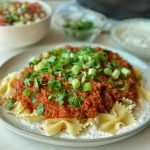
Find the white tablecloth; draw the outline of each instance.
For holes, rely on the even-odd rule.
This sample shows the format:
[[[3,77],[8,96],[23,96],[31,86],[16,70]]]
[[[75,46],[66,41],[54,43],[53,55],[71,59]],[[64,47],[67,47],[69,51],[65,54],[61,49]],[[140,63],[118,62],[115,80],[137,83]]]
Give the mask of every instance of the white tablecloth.
[[[62,147],[45,144],[29,140],[14,133],[6,129],[0,125],[0,150],[68,150],[66,149],[75,150],[75,149],[82,150],[92,150],[90,149],[97,150],[145,150],[149,150],[150,148],[150,127],[148,127],[138,134],[130,138],[117,143],[91,148],[78,148]],[[67,42],[71,41],[71,40],[65,37],[62,31],[59,30],[52,22],[50,31],[46,37],[36,45],[43,45],[52,44],[60,42]],[[6,60],[15,55],[25,50],[26,49],[12,49],[14,50],[5,49],[2,47],[0,47],[0,65],[6,61]],[[119,48],[111,39],[109,34],[101,34],[95,42],[110,46],[115,48]],[[53,9],[54,10],[57,5],[61,3],[68,1],[66,0],[46,0],[48,1],[45,1],[51,5]]]

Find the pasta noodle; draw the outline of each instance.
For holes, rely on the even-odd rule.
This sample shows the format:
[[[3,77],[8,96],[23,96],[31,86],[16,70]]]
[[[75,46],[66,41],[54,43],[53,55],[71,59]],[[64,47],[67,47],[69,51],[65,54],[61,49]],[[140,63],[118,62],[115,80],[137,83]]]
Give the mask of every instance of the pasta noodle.
[[[103,131],[107,132],[114,133],[119,130],[121,125],[127,125],[131,124],[135,122],[135,118],[133,116],[132,112],[126,107],[120,103],[116,102],[111,112],[111,114],[108,114],[102,113],[98,115],[98,128],[102,130]]]
[[[136,107],[136,103],[132,100],[127,98],[124,98],[119,101],[122,102],[123,104],[124,105],[130,109],[131,110],[132,110]]]
[[[78,135],[82,129],[82,125],[80,124],[78,120],[74,119],[50,119],[46,120],[43,126],[44,130],[46,130],[48,132],[49,136],[53,136],[59,133],[61,130],[66,129],[66,133],[67,132],[74,135]]]
[[[148,100],[150,100],[150,92],[145,88],[144,87],[144,82],[142,72],[139,68],[136,68],[135,71],[137,78],[140,78],[140,84],[141,84],[139,88],[138,86],[139,95],[145,99]]]
[[[65,131],[75,136],[79,135],[80,133],[83,129],[84,128],[88,126],[93,120],[94,119],[88,119],[87,122],[83,123],[85,124],[80,123],[80,121],[76,119],[71,119],[61,118],[59,119],[50,119],[46,120],[44,124],[43,125],[44,130],[47,131],[49,136],[52,136],[57,135],[57,134],[65,129]]]
[[[17,72],[13,72],[15,73],[10,73],[9,75],[4,78],[0,84],[0,97],[3,97],[8,98],[12,97],[15,91],[14,87],[13,89],[14,80],[19,77],[19,73]]]
[[[9,109],[8,112],[13,114],[17,117],[19,117],[21,113],[25,110],[22,104],[20,103],[22,102],[17,102],[19,101],[15,102],[15,103],[13,107],[14,108]]]
[[[139,89],[140,97],[141,95],[144,99],[149,100],[150,100],[150,92],[146,89],[144,87],[140,87]]]

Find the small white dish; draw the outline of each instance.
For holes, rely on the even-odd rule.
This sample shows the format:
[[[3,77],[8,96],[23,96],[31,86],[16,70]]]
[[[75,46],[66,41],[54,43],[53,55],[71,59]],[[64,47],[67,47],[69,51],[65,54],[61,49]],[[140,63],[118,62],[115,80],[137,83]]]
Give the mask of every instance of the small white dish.
[[[50,25],[51,12],[51,8],[45,3],[39,0],[38,3],[42,6],[46,13],[46,17],[40,21],[38,22],[34,22],[30,24],[25,25],[11,26],[0,26],[0,47],[5,48],[11,49],[24,47],[35,43],[39,41],[43,38],[44,38],[47,33],[48,33]],[[37,2],[37,1],[35,0],[27,0],[30,2]]]
[[[126,20],[121,22],[116,26],[113,29],[111,34],[114,41],[118,44],[123,48],[129,52],[143,59],[148,60],[150,57],[150,20],[148,19],[128,19]]]

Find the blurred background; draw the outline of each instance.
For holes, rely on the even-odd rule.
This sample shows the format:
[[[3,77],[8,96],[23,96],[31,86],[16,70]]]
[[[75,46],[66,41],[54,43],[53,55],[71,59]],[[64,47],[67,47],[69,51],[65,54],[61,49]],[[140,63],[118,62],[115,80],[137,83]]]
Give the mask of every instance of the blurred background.
[[[150,16],[150,0],[77,0],[77,2],[83,6],[99,12],[103,13],[109,17],[115,19],[125,19],[135,17],[144,17],[149,18]]]

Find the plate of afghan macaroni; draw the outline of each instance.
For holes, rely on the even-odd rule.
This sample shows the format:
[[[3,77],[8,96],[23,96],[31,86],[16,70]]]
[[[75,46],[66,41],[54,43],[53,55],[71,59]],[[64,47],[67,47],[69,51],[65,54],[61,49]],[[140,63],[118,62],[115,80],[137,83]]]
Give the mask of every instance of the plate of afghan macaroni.
[[[140,131],[150,124],[150,117],[149,113],[150,107],[150,99],[149,84],[150,86],[149,74],[150,70],[146,63],[135,57],[123,51],[114,49],[109,47],[97,44],[81,43],[64,43],[66,44],[48,45],[44,47],[36,47],[14,57],[9,60],[0,67],[0,122],[5,127],[21,135],[34,140],[46,143],[59,145],[72,146],[91,146],[102,145],[115,142],[126,138]]]

